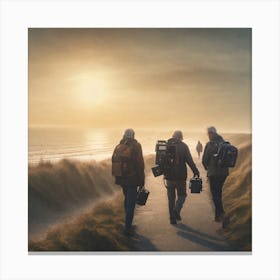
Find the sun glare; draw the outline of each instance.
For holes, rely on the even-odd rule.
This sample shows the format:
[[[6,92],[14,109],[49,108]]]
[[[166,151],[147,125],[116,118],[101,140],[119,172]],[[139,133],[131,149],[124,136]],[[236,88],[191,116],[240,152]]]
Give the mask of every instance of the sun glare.
[[[88,76],[84,76],[77,79],[77,83],[78,85],[76,94],[78,98],[78,101],[84,106],[94,106],[102,104],[106,99],[107,92],[106,91],[106,83],[103,78],[96,76],[90,75]]]

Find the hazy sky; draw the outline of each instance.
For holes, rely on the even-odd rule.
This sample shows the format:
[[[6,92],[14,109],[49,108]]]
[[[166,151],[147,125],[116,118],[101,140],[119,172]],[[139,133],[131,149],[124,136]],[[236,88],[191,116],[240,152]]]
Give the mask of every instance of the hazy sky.
[[[30,28],[29,36],[29,125],[72,125],[96,127],[155,127],[181,128],[185,130],[204,130],[206,126],[213,125],[223,131],[251,131],[251,29],[39,29]]]

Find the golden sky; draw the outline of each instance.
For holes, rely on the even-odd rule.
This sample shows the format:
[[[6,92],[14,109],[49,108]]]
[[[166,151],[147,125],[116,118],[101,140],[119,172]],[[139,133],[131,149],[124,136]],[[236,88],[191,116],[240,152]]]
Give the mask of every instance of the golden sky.
[[[200,130],[212,124],[223,131],[251,131],[251,29],[244,28],[240,29],[116,29],[70,29],[30,28],[28,32],[29,66],[29,126],[64,125],[99,127],[144,127],[154,128],[174,127],[186,130]]]

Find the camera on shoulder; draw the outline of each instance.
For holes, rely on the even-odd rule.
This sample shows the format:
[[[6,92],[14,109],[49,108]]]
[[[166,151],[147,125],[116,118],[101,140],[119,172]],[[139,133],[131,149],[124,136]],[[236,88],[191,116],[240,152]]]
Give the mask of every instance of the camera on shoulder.
[[[154,176],[157,177],[162,175],[166,175],[176,161],[177,150],[177,146],[174,144],[168,143],[168,141],[164,140],[158,140],[156,144],[155,150],[156,152],[156,157],[155,162],[156,166],[152,167],[152,171]]]

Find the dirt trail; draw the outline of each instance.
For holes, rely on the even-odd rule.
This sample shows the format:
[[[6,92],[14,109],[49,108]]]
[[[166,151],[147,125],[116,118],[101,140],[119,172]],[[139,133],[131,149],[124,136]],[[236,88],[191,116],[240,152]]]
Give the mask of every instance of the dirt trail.
[[[137,207],[135,219],[135,223],[137,226],[137,246],[140,251],[230,251],[230,246],[221,235],[216,232],[221,228],[221,224],[214,222],[212,203],[209,193],[209,186],[206,180],[206,175],[199,160],[195,159],[196,163],[201,173],[203,181],[203,192],[199,194],[191,194],[189,189],[187,189],[187,198],[181,213],[182,221],[175,225],[170,225],[169,221],[167,196],[162,177],[155,178],[149,173],[146,182],[146,188],[150,190],[150,195],[146,206],[141,207]],[[189,176],[193,173],[189,170]]]

